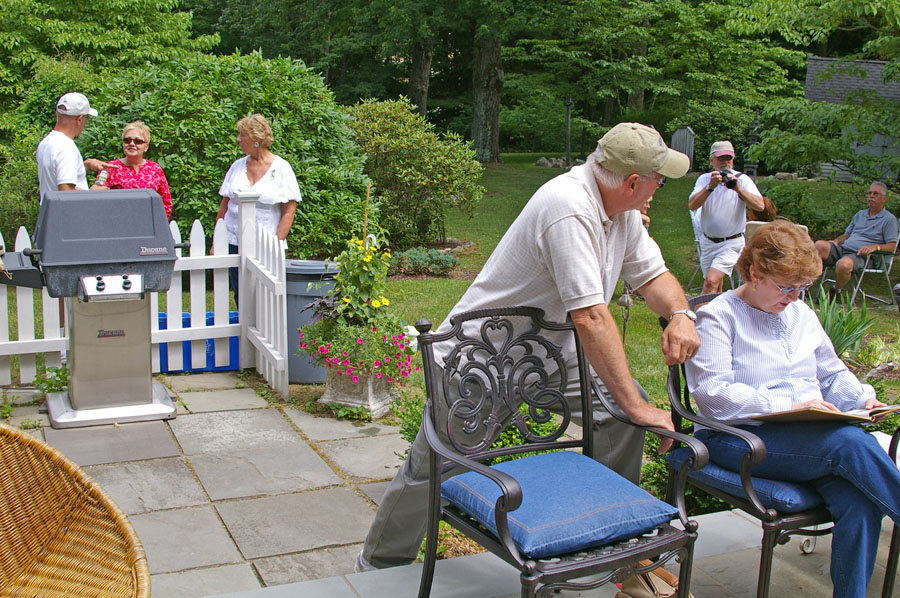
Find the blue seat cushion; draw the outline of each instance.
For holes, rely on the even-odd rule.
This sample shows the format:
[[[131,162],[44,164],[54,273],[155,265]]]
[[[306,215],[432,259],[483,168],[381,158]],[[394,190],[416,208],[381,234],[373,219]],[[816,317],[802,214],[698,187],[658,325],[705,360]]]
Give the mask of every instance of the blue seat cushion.
[[[755,477],[751,477],[752,486],[763,505],[783,513],[796,513],[819,507],[824,504],[821,496],[809,485]],[[721,490],[744,499],[748,498],[743,488],[739,474],[721,467],[710,461],[702,470],[689,472],[689,478]],[[678,470],[684,461],[692,454],[688,448],[679,448],[668,454],[666,458],[671,467]]]
[[[531,456],[493,466],[515,478],[522,488],[523,500],[519,508],[508,513],[510,534],[520,553],[534,558],[552,556],[639,536],[672,519],[678,514],[675,508],[653,496],[601,464],[579,453],[561,451]],[[441,496],[496,534],[495,504],[501,493],[499,486],[486,477],[474,472],[468,472],[446,480],[441,487]]]

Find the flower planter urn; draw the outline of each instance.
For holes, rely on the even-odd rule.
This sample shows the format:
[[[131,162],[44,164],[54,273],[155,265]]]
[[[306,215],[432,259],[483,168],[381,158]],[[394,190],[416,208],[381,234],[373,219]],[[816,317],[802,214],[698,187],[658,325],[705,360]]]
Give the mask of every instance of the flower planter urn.
[[[318,402],[325,404],[332,403],[353,407],[363,407],[375,419],[382,417],[388,413],[391,405],[396,396],[387,380],[383,378],[376,378],[374,374],[369,376],[360,378],[357,382],[353,382],[352,377],[344,374],[338,375],[339,370],[328,367],[326,377],[326,390]]]

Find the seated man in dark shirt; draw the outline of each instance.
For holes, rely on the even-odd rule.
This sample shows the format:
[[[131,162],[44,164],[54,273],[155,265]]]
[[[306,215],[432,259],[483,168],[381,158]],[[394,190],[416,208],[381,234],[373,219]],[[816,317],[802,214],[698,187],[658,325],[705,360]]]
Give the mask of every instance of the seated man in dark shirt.
[[[881,182],[872,182],[867,195],[868,208],[856,213],[842,235],[830,241],[820,240],[815,243],[816,249],[825,266],[835,266],[835,283],[832,292],[833,297],[839,294],[850,278],[852,272],[861,269],[865,263],[867,256],[876,251],[881,251],[891,253],[895,251],[898,234],[898,222],[895,216],[884,209],[887,199],[887,186]]]

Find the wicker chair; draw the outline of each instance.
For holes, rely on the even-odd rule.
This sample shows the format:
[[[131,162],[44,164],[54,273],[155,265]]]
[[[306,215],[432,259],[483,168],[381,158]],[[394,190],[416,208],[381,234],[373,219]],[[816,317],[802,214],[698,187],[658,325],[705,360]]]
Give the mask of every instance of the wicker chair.
[[[86,598],[111,597],[150,597],[150,577],[145,553],[136,533],[125,515],[96,483],[78,466],[49,445],[22,431],[0,425],[0,568],[0,597],[12,596]]]

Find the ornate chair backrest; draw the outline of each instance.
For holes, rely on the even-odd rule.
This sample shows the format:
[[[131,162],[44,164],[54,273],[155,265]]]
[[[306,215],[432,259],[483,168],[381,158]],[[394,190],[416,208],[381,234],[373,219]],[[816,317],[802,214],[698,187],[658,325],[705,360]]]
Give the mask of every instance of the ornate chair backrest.
[[[590,429],[592,411],[588,367],[573,324],[545,321],[543,310],[527,307],[481,309],[451,316],[449,329],[430,334],[430,322],[421,319],[416,325],[423,356],[427,398],[426,417],[430,417],[446,447],[479,462],[510,454],[540,450],[580,447],[587,454],[591,454],[591,434],[584,434],[582,439],[571,439],[564,435],[572,417],[572,410],[566,396],[567,389],[580,387],[584,429]],[[523,439],[519,445],[492,448],[499,435],[506,429],[517,429]]]

